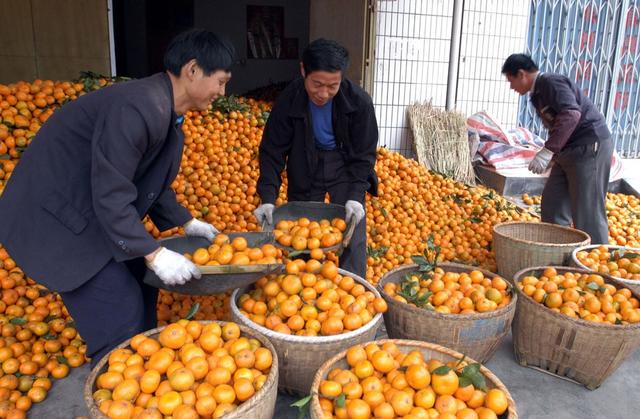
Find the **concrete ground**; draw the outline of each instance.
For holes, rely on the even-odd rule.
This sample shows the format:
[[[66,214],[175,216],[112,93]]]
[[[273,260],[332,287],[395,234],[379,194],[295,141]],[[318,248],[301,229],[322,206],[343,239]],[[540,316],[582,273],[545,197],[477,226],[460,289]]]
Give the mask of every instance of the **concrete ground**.
[[[636,372],[640,362],[640,351],[638,351],[619,368],[599,389],[591,391],[582,386],[554,377],[532,369],[519,366],[514,357],[510,334],[503,342],[494,356],[486,365],[506,386],[515,400],[520,418],[549,419],[619,419],[639,417],[640,401],[637,391],[640,386],[640,375]],[[89,373],[89,366],[84,366],[73,370],[69,377],[55,383],[45,401],[33,407],[29,413],[29,418],[65,419],[89,415],[83,400],[83,385]],[[297,419],[297,409],[288,406],[299,398],[279,393],[276,409],[275,419]]]

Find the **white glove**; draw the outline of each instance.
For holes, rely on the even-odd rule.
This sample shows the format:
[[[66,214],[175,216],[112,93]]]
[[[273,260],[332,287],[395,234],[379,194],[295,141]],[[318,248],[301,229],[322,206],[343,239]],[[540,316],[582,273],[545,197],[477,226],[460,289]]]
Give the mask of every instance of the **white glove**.
[[[183,225],[186,236],[192,236],[203,237],[210,241],[212,241],[219,232],[214,226],[208,223],[193,218],[193,219]]]
[[[550,163],[554,154],[554,153],[546,148],[542,148],[536,155],[530,163],[528,169],[532,172],[536,174],[542,174],[546,170]]]
[[[254,214],[259,224],[263,224],[263,223],[266,218],[267,224],[273,225],[273,212],[275,208],[273,204],[262,204],[254,210]]]
[[[165,248],[161,247],[159,251],[156,253],[154,258],[150,261],[145,260],[147,267],[155,272],[162,282],[168,285],[179,285],[183,284],[192,278],[200,279],[201,274],[196,265],[180,254]]]
[[[345,218],[348,223],[353,216],[356,226],[363,219],[365,215],[365,211],[363,206],[360,202],[353,200],[348,200],[345,205],[346,211],[346,216]]]

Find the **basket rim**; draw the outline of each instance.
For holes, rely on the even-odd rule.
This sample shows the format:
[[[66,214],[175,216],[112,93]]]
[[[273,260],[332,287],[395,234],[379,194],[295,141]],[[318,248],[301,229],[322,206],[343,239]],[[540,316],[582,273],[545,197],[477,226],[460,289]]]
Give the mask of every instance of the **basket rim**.
[[[233,414],[244,413],[255,405],[255,403],[264,399],[268,396],[268,390],[275,385],[277,389],[279,367],[277,353],[272,343],[266,338],[261,336],[250,328],[239,323],[238,325],[242,333],[259,340],[261,344],[269,349],[272,355],[272,363],[266,380],[262,387],[250,398],[246,400],[230,413]],[[98,376],[102,369],[108,362],[109,355],[115,350],[130,347],[131,337],[115,347],[101,358],[94,368],[92,368],[84,384],[83,389],[85,404],[89,409],[91,414],[91,409],[100,410],[93,398],[94,387]],[[140,332],[147,336],[160,333],[167,325]],[[215,320],[196,320],[203,324],[218,323],[221,327],[228,323],[234,323],[229,321]],[[99,419],[108,418],[103,413]]]
[[[422,341],[402,339],[381,339],[368,342],[380,346],[385,343],[390,342],[395,344],[400,347],[403,346],[424,348],[460,359],[464,358],[471,363],[476,363],[477,361],[456,351],[446,347],[433,343]],[[312,397],[311,404],[311,410],[321,412],[318,389],[325,373],[332,366],[342,359],[346,358],[346,353],[351,348],[347,348],[329,359],[323,363],[315,374],[310,393]],[[480,372],[487,378],[499,389],[505,393],[508,401],[508,406],[507,410],[509,419],[518,417],[516,403],[509,391],[502,381],[489,369],[480,363]]]
[[[501,237],[520,243],[528,245],[532,244],[555,248],[572,247],[572,246],[589,244],[592,238],[585,232],[578,229],[551,223],[542,222],[520,221],[506,221],[494,225],[492,229],[493,234],[495,234]],[[549,226],[556,229],[579,234],[586,238],[582,241],[569,243],[547,243],[516,238],[505,234],[499,231],[500,227],[503,227],[517,224],[521,224],[542,225]]]
[[[582,263],[577,257],[577,252],[588,250],[602,246],[604,246],[610,249],[626,249],[639,252],[640,254],[640,248],[629,247],[625,246],[606,244],[589,244],[591,245],[582,246],[573,250],[571,254],[572,260],[578,267],[600,275],[604,277],[607,277],[625,284],[626,285],[640,287],[640,280],[627,279],[619,277],[606,273],[601,273],[593,270]]]
[[[511,301],[506,305],[500,309],[483,313],[466,314],[446,313],[441,313],[412,306],[408,304],[397,301],[383,290],[383,285],[389,274],[398,272],[407,269],[417,267],[417,264],[408,264],[397,267],[385,273],[378,283],[377,288],[389,306],[390,305],[407,310],[417,315],[425,315],[429,317],[444,320],[459,320],[463,321],[487,319],[501,316],[513,310],[515,307],[518,297],[514,289],[515,287],[510,284],[509,281],[500,275],[487,270],[469,265],[447,262],[443,262],[437,266],[447,265],[456,267],[473,268],[470,270],[479,270],[491,274],[495,277],[499,277],[505,280],[511,289],[512,297]]]
[[[583,274],[593,274],[593,272],[583,269],[565,266],[539,266],[522,269],[514,275],[515,288],[517,293],[521,296],[522,300],[535,305],[561,320],[567,320],[581,326],[597,329],[604,329],[614,331],[631,331],[640,330],[640,323],[630,324],[632,323],[618,325],[606,323],[597,323],[577,318],[573,318],[563,314],[556,312],[537,302],[523,292],[517,285],[526,274],[535,271],[551,267],[559,271],[566,271],[575,272]],[[635,297],[640,299],[640,295],[632,290],[630,290]],[[607,277],[603,276],[605,281],[616,282]],[[620,287],[620,284],[611,283],[618,288]]]
[[[327,336],[307,336],[289,335],[277,332],[260,325],[256,323],[241,313],[236,302],[239,297],[240,292],[244,290],[247,286],[234,290],[230,298],[231,313],[250,325],[249,327],[269,338],[276,339],[293,343],[319,344],[326,343],[335,343],[343,340],[347,340],[360,335],[379,325],[382,320],[382,313],[378,313],[366,324],[357,329],[342,334]],[[339,268],[338,271],[341,274],[347,274],[363,285],[377,297],[382,297],[377,289],[359,276]]]

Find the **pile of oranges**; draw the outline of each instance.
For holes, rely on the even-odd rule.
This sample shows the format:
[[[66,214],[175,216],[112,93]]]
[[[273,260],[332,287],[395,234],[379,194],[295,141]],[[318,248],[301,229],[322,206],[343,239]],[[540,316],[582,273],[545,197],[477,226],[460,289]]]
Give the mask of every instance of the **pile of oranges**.
[[[312,221],[305,217],[295,220],[281,220],[277,223],[273,232],[276,240],[279,244],[286,247],[290,247],[297,251],[318,249],[331,247],[341,242],[343,238],[343,234],[347,227],[345,220],[340,218],[335,218],[331,220],[323,219],[316,221]]]
[[[109,356],[107,370],[97,377],[93,397],[100,410],[110,418],[125,418],[133,417],[160,418],[168,416],[175,418],[219,417],[235,409],[254,395],[266,382],[273,360],[271,351],[261,345],[258,340],[241,335],[241,330],[237,324],[202,323],[183,319],[164,328],[156,338],[140,334],[131,339],[129,348],[115,349]]]
[[[617,287],[605,282],[602,276],[595,274],[584,274],[569,272],[560,275],[555,268],[547,267],[539,277],[533,276],[527,276],[517,283],[524,294],[552,310],[573,318],[577,318],[598,323],[623,324],[640,322],[640,303],[628,288]]]
[[[595,272],[607,274],[624,279],[629,279],[640,280],[640,251],[631,249],[627,250],[623,249],[617,250],[613,250],[603,245],[598,247],[576,253],[577,259],[584,265]]]
[[[67,376],[72,368],[81,366],[86,362],[86,346],[79,336],[71,319],[58,294],[49,292],[43,287],[28,279],[9,256],[4,248],[0,245],[0,283],[1,287],[0,312],[0,417],[24,418],[33,404],[43,401],[52,385],[51,379],[61,379]]]
[[[199,248],[195,250],[193,254],[189,254],[185,255],[197,265],[207,265],[211,266],[220,265],[237,265],[260,264],[273,264],[282,259],[282,251],[273,245],[268,243],[261,246],[253,248],[249,247],[246,239],[240,236],[236,237],[231,240],[225,233],[216,235],[212,244],[207,248]]]
[[[402,351],[392,342],[385,342],[381,346],[372,342],[364,346],[358,345],[349,349],[345,355],[349,369],[333,368],[319,386],[319,400],[325,418],[343,418],[364,419],[369,418],[390,419],[398,417],[456,419],[485,419],[496,418],[508,409],[508,398],[504,392],[497,388],[488,389],[483,382],[483,388],[477,388],[467,380],[466,384],[461,376],[467,364],[465,362],[455,361],[445,364],[435,359],[425,359],[421,351],[415,350],[406,353]]]
[[[497,310],[507,305],[511,300],[511,290],[507,281],[498,276],[491,278],[485,276],[482,271],[476,270],[461,273],[444,271],[441,267],[437,267],[426,279],[419,273],[413,274],[402,280],[399,284],[390,282],[384,284],[384,292],[397,301],[409,304],[417,307],[429,309],[441,313],[467,314],[488,312]]]
[[[352,277],[341,275],[333,261],[321,262],[313,258],[308,261],[297,259],[286,264],[286,273],[262,278],[255,284],[255,288],[248,293],[240,296],[237,303],[243,315],[258,324],[280,333],[304,336],[335,335],[358,329],[372,320],[376,314],[385,312],[387,308],[386,302]]]
[[[185,295],[167,291],[168,290],[159,290],[159,294],[157,304],[157,310],[158,326],[164,326],[170,323],[174,323],[187,316],[193,306],[198,303],[199,309],[194,315],[194,319],[199,320],[228,320],[230,317],[230,300],[231,292],[208,295]]]

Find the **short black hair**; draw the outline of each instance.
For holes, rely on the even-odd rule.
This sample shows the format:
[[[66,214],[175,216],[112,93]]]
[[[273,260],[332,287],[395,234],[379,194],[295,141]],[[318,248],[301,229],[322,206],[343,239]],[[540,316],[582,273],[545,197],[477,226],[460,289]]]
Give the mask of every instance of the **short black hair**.
[[[536,64],[529,55],[518,53],[509,56],[505,61],[502,68],[502,74],[513,76],[516,76],[519,70],[523,70],[527,72],[532,73],[539,70],[538,66]]]
[[[313,41],[306,47],[302,54],[302,63],[306,76],[315,71],[340,72],[344,73],[348,67],[349,61],[349,54],[346,48],[335,41],[321,38]]]
[[[200,29],[192,29],[181,33],[172,39],[165,53],[163,62],[165,69],[176,76],[180,76],[181,68],[191,60],[195,59],[198,65],[204,72],[207,76],[218,70],[229,72],[234,61],[235,49],[229,41],[218,36],[211,31]]]

